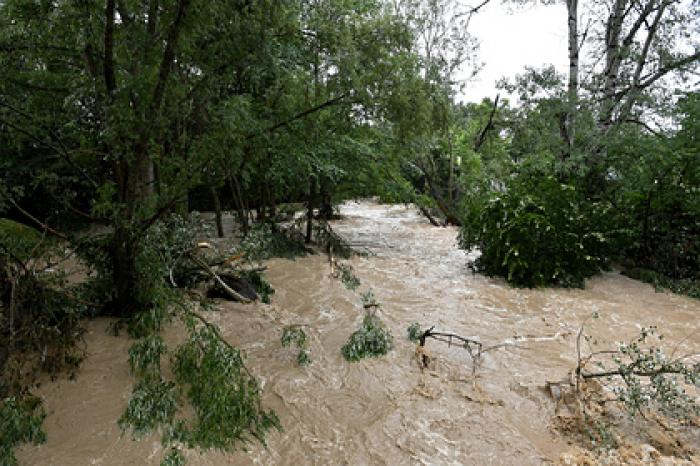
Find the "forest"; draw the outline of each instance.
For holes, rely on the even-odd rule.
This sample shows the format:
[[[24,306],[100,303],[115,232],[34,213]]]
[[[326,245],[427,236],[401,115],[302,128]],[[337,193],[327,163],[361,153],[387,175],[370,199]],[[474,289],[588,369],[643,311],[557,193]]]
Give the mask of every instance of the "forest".
[[[548,8],[567,9],[568,73],[551,66],[529,68],[499,82],[496,95],[471,103],[461,97],[481,62],[501,59],[481,56],[469,26],[491,1],[423,0],[0,0],[0,464],[17,464],[16,451],[22,444],[44,442],[45,406],[34,392],[39,382],[80,377],[88,321],[108,317],[112,333],[129,335],[131,348],[115,357],[128,362],[133,390],[120,418],[112,421],[135,437],[160,431],[164,465],[184,464],[187,449],[235,451],[287,428],[263,397],[264,388],[242,350],[226,337],[208,310],[216,300],[276,302],[275,291],[266,278],[266,259],[322,254],[350,293],[367,281],[351,267],[354,245],[334,229],[344,201],[372,198],[383,204],[412,206],[437,234],[455,231],[456,247],[478,256],[464,265],[490,280],[501,280],[514,290],[584,288],[589,279],[612,270],[693,302],[700,292],[700,3],[682,0],[614,0],[549,2]],[[656,402],[682,416],[698,438],[700,365],[697,359],[665,359],[643,345],[652,334],[641,321],[641,338],[620,350],[632,362],[589,374],[620,375],[628,388],[613,393],[639,413]],[[399,344],[380,317],[385,310],[370,289],[361,295],[362,325],[337,352],[348,361],[383,355]],[[284,328],[282,345],[299,348],[298,366],[314,365],[313,336],[296,324]],[[427,320],[408,330],[415,342],[438,336]],[[172,345],[164,335],[173,324],[184,328],[181,345]],[[502,3],[517,11],[529,2],[514,0]],[[473,339],[455,335],[474,358],[470,343]],[[198,212],[213,212],[208,224]],[[577,376],[584,373],[579,350]],[[582,323],[577,343],[586,337]]]

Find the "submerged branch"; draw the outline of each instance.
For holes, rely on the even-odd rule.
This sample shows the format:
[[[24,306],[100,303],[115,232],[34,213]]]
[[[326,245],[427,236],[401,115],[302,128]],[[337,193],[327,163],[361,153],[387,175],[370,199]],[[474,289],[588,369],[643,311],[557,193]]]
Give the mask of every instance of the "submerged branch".
[[[208,264],[193,254],[189,253],[189,257],[215,280],[220,287],[233,299],[242,303],[249,303],[252,301],[234,290],[224,282],[221,278]]]

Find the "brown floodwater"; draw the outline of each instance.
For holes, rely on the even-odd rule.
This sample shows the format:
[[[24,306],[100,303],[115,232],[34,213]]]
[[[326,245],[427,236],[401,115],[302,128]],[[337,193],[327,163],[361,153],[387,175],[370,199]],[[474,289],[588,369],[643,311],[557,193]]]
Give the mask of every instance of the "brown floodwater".
[[[333,223],[334,229],[356,246],[372,254],[349,260],[362,284],[357,293],[348,290],[331,275],[326,255],[314,255],[292,261],[279,259],[268,261],[266,276],[276,290],[271,305],[218,302],[219,311],[207,314],[230,342],[244,350],[247,364],[262,386],[264,406],[276,410],[285,431],[270,433],[267,447],[255,444],[235,453],[186,451],[189,465],[247,464],[266,465],[346,464],[529,465],[576,461],[566,438],[551,428],[556,405],[545,389],[547,383],[565,379],[576,363],[575,336],[583,321],[595,311],[601,315],[586,326],[602,346],[636,336],[642,326],[657,325],[670,343],[680,342],[678,352],[700,352],[700,301],[667,293],[658,293],[650,286],[610,271],[588,281],[585,289],[513,289],[500,280],[473,274],[467,266],[468,255],[455,246],[457,229],[433,227],[411,207],[349,202],[341,207],[343,218]],[[106,318],[88,322],[88,356],[74,381],[62,380],[42,385],[36,392],[44,399],[48,415],[44,425],[49,439],[44,446],[24,446],[17,455],[22,465],[114,465],[159,464],[164,452],[155,434],[136,441],[121,433],[116,422],[125,407],[134,381],[127,367],[128,338],[108,336]],[[394,335],[395,347],[387,356],[348,364],[339,350],[364,317],[359,293],[370,288],[382,306],[379,313]],[[486,353],[475,375],[467,351],[432,340],[427,344],[434,363],[422,371],[414,355],[416,346],[406,338],[406,329],[413,321],[481,341],[486,346],[503,345]],[[284,325],[303,324],[310,341],[311,365],[302,368],[296,365],[294,352],[281,346],[280,338]],[[648,464],[662,464],[666,459],[693,465],[693,458],[658,458]],[[176,342],[181,332],[176,326],[167,331],[167,341]]]

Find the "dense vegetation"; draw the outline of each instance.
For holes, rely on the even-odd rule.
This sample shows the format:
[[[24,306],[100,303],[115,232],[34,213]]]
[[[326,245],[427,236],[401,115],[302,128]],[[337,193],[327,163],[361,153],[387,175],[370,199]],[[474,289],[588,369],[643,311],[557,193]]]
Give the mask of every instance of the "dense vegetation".
[[[476,69],[474,39],[468,32],[469,20],[480,10],[445,0],[376,1],[104,0],[67,1],[7,0],[0,2],[0,360],[0,411],[16,421],[0,442],[3,461],[12,462],[12,448],[20,441],[40,441],[41,412],[28,391],[39,370],[55,375],[76,368],[81,359],[82,317],[110,315],[136,339],[129,356],[137,385],[121,424],[139,434],[159,427],[171,449],[164,463],[180,464],[178,444],[229,449],[251,437],[261,441],[278,420],[260,405],[258,387],[240,355],[185,297],[182,289],[203,279],[191,272],[202,262],[194,252],[202,229],[188,214],[194,210],[215,210],[217,234],[223,236],[222,210],[235,212],[238,235],[248,238],[229,256],[261,259],[275,255],[302,256],[314,237],[331,253],[344,254],[326,223],[340,199],[375,194],[390,202],[413,202],[434,225],[461,225],[460,245],[482,250],[476,267],[520,286],[582,286],[586,278],[617,261],[656,285],[697,294],[700,264],[700,93],[685,78],[698,68],[698,13],[685,3],[676,0],[604,1],[578,12],[578,1],[568,0],[570,75],[561,77],[553,69],[529,70],[502,89],[518,96],[514,102],[497,97],[477,104],[457,103],[464,76]],[[376,315],[369,313],[342,353],[351,360],[388,351],[392,339]],[[185,324],[189,339],[174,351],[167,348],[158,334],[175,317]],[[268,301],[273,291],[258,272],[246,271],[245,279]],[[349,265],[341,265],[341,279],[351,290],[360,286]],[[291,227],[277,224],[294,216],[296,202],[306,213]],[[170,380],[161,373],[160,362],[168,356],[175,373]],[[66,276],[66,263],[80,266],[80,280]],[[301,364],[308,362],[304,340],[296,339]],[[183,403],[196,415],[186,421],[177,416]],[[587,16],[592,21],[584,33],[577,27]]]

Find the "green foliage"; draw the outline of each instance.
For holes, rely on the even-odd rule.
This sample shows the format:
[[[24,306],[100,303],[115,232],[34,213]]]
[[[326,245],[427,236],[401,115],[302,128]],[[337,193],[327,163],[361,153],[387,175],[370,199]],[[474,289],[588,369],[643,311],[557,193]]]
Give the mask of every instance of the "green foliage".
[[[700,365],[691,358],[696,354],[676,355],[680,343],[667,355],[662,347],[663,335],[659,334],[655,326],[642,328],[638,337],[629,342],[620,342],[616,351],[591,351],[590,355],[579,360],[577,375],[583,379],[596,379],[602,382],[605,388],[615,394],[618,400],[625,406],[632,417],[639,415],[644,416],[647,411],[656,410],[673,419],[691,422],[700,415],[700,406],[697,399],[700,389]],[[594,440],[605,441],[605,436],[592,430],[588,435]],[[596,345],[591,336],[583,333],[583,328],[580,334],[589,344]],[[594,423],[586,419],[588,425],[595,427]],[[609,361],[604,360],[609,357]]]
[[[162,337],[158,335],[149,335],[139,340],[130,347],[129,352],[129,363],[132,373],[142,377],[159,374],[160,368],[161,357],[167,353],[167,348],[163,341]]]
[[[206,276],[192,272],[198,268],[192,264],[188,255],[196,249],[198,237],[208,235],[209,229],[197,213],[184,216],[175,213],[155,222],[148,230],[137,246],[135,264],[137,280],[133,292],[135,301],[140,305],[139,311],[115,323],[114,330],[118,332],[121,327],[126,326],[129,335],[136,338],[142,338],[159,333],[172,318],[173,314],[172,308],[174,304],[183,301],[179,291],[173,287],[173,282],[182,287],[194,286]],[[96,248],[91,246],[88,251]]]
[[[635,279],[648,283],[654,286],[657,291],[662,291],[666,289],[678,294],[683,294],[696,299],[700,299],[700,281],[692,279],[673,279],[649,269],[637,267],[633,267],[624,269],[623,274]]]
[[[146,283],[152,280],[156,281],[155,287],[162,285],[167,277],[166,287],[170,285],[170,275],[179,287],[195,286],[197,279],[197,275],[192,273],[192,265],[188,256],[196,247],[199,238],[210,237],[212,233],[211,228],[196,211],[186,216],[174,213],[154,223],[147,232],[140,251],[139,264],[142,276]]]
[[[0,219],[0,465],[17,465],[13,450],[21,443],[43,443],[46,438],[41,426],[46,415],[39,398],[27,394],[27,387],[34,384],[42,372],[54,377],[64,372],[73,373],[84,356],[84,349],[81,345],[84,331],[81,320],[87,309],[81,288],[69,286],[64,273],[53,268],[68,256],[57,244],[29,227],[7,219]]]
[[[8,466],[18,465],[13,451],[19,444],[24,443],[40,444],[46,442],[46,436],[42,428],[43,421],[46,415],[40,399],[32,396],[0,398],[0,464]]]
[[[372,307],[376,307],[380,304],[377,301],[375,296],[371,288],[365,292],[361,294],[361,297],[362,303],[365,308]]]
[[[177,390],[174,383],[163,380],[158,376],[147,376],[138,381],[134,388],[126,409],[118,421],[119,426],[123,430],[131,429],[135,438],[139,438],[159,427],[167,426],[173,420],[177,407]]]
[[[163,443],[182,442],[192,447],[232,449],[240,442],[246,443],[251,437],[264,442],[265,433],[272,427],[280,427],[274,413],[261,410],[259,389],[253,376],[246,369],[239,351],[225,342],[216,327],[191,312],[180,292],[171,286],[173,277],[185,284],[193,266],[188,258],[196,246],[197,237],[206,233],[197,218],[184,219],[178,216],[172,216],[154,224],[140,245],[137,262],[140,279],[139,289],[148,304],[146,308],[129,318],[126,322],[130,335],[140,338],[129,349],[129,362],[132,371],[138,380],[126,410],[118,422],[123,430],[131,430],[136,438],[157,428],[163,432]],[[175,315],[174,309],[179,309],[188,331],[188,341],[171,354],[160,335],[163,326]],[[253,271],[245,274],[245,278],[253,283],[265,301],[275,291],[259,273]],[[161,370],[161,361],[169,355],[175,377],[172,381],[164,379]],[[184,459],[178,449],[171,449],[163,460],[163,464],[183,464]],[[195,414],[192,418],[176,419],[175,415],[180,406],[191,406]]]
[[[301,366],[305,366],[310,364],[311,362],[310,355],[309,357],[308,351],[304,350],[300,350],[297,356],[297,363]]]
[[[168,452],[161,463],[161,466],[184,466],[186,462],[180,450],[172,446]]]
[[[340,273],[340,281],[344,284],[346,288],[352,291],[356,290],[361,284],[360,280],[354,273],[354,269],[350,264],[346,264],[338,263],[337,267]]]
[[[657,332],[656,327],[642,328],[638,338],[629,343],[621,343],[618,348],[618,353],[612,357],[612,362],[625,385],[612,387],[614,392],[632,414],[640,413],[646,408],[654,407],[660,409],[663,413],[672,417],[687,420],[700,414],[700,407],[693,396],[687,393],[687,387],[700,388],[700,366],[687,363],[683,358],[675,359],[666,355],[660,345],[664,337]]]
[[[377,357],[385,355],[392,349],[393,343],[393,338],[389,330],[376,314],[372,313],[367,313],[364,318],[361,327],[352,333],[345,345],[342,347],[341,351],[345,359],[351,362],[356,362],[366,357]]]
[[[21,261],[26,261],[32,257],[32,253],[43,241],[42,235],[34,229],[26,225],[4,218],[0,218],[0,250],[12,254]]]
[[[697,154],[700,148],[697,133],[700,117],[700,98],[696,92],[681,99],[677,109],[681,127],[677,134],[657,135],[642,134],[630,128],[620,132],[609,141],[609,153],[618,175],[611,183],[612,194],[621,213],[619,222],[633,233],[631,240],[624,245],[624,256],[636,266],[654,271],[670,280],[679,281],[679,286],[667,286],[682,290],[687,287],[684,281],[692,288],[692,282],[700,279],[700,159]]]
[[[583,422],[583,432],[587,437],[590,442],[592,448],[598,450],[609,450],[617,447],[618,445],[610,424],[601,419],[595,419],[584,411]]]
[[[407,329],[408,339],[415,343],[419,342],[423,332],[419,323],[414,321]]]
[[[304,245],[304,238],[300,231],[293,227],[279,227],[273,224],[267,223],[262,223],[254,226],[247,237],[242,242],[240,248],[247,258],[251,260],[264,260],[276,257],[281,257],[289,259],[293,259],[304,256],[308,254],[308,250]]]
[[[262,410],[260,399],[260,390],[255,379],[245,366],[240,351],[226,342],[216,327],[190,311],[183,305],[183,317],[189,333],[188,340],[177,348],[171,359],[175,381],[163,380],[160,369],[160,359],[167,354],[167,348],[159,336],[151,335],[136,342],[129,351],[131,369],[139,378],[126,409],[118,422],[123,431],[130,430],[136,438],[159,428],[163,433],[162,441],[166,446],[176,442],[182,442],[193,448],[215,448],[228,451],[236,448],[239,443],[247,443],[253,438],[264,443],[267,432],[273,427],[282,429],[274,412]],[[184,464],[184,459],[178,449],[172,447],[161,464]],[[195,416],[176,420],[175,416],[185,400],[192,409]]]
[[[39,261],[51,260],[45,251],[41,257],[36,255],[37,248],[24,262],[10,251],[14,245],[0,242],[0,398],[22,392],[26,386],[32,384],[42,371],[54,377],[63,372],[73,373],[84,356],[83,340],[84,328],[81,321],[88,309],[80,287],[68,285],[65,274],[57,270],[39,266]],[[54,256],[59,259],[64,256]]]
[[[183,430],[182,437],[191,447],[214,448],[225,450],[234,449],[238,443],[247,443],[253,438],[265,444],[265,435],[272,428],[282,429],[274,412],[263,410],[260,403],[260,389],[255,379],[246,369],[240,351],[225,342],[216,328],[211,325],[205,325],[197,329],[193,329],[187,342],[180,346],[174,356],[173,369],[179,384],[185,388],[187,397],[197,417]]]
[[[356,252],[343,238],[336,233],[326,221],[322,220],[317,225],[313,225],[316,242],[324,248],[328,252],[332,251],[332,255],[346,259],[347,259],[353,256]]]
[[[283,347],[289,347],[293,345],[299,350],[297,357],[297,361],[300,366],[304,366],[309,364],[311,360],[308,354],[308,350],[307,335],[301,327],[297,326],[289,326],[284,328],[281,341]]]
[[[552,285],[583,287],[584,279],[607,267],[612,251],[611,236],[606,230],[606,207],[601,204],[584,202],[573,186],[562,184],[550,177],[532,179],[516,180],[510,184],[505,192],[496,194],[484,207],[478,223],[465,224],[460,232],[460,245],[465,249],[479,248],[482,254],[477,261],[477,267],[490,275],[502,276],[513,285],[530,287]]]
[[[271,302],[271,296],[275,291],[271,284],[267,282],[264,276],[259,272],[254,270],[250,270],[245,272],[243,276],[254,286],[262,302],[268,304]]]

